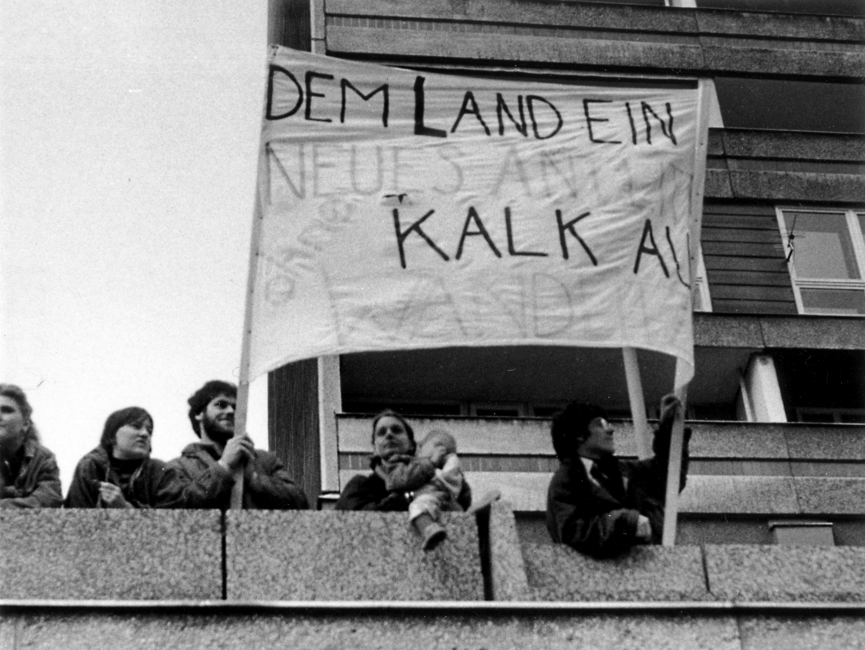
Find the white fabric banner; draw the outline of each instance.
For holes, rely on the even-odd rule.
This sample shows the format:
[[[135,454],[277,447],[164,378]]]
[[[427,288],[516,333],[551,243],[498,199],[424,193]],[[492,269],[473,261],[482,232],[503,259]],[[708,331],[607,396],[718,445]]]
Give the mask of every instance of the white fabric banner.
[[[352,62],[275,47],[271,52],[259,178],[260,206],[251,323],[250,378],[296,359],[360,351],[484,345],[552,345],[643,348],[673,355],[680,361],[679,384],[694,374],[688,238],[699,241],[699,232],[689,232],[698,100],[697,88],[628,89],[607,85],[561,85],[432,74]]]

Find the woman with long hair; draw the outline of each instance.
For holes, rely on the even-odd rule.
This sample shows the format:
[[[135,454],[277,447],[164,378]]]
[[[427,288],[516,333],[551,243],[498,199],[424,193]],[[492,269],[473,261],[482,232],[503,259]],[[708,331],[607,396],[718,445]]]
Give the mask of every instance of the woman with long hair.
[[[133,406],[112,413],[106,420],[99,446],[84,456],[78,464],[65,503],[66,508],[163,508],[182,507],[182,484],[178,473],[161,461],[150,457],[153,428],[153,418],[145,409]]]
[[[62,499],[59,471],[53,454],[40,444],[38,431],[32,420],[32,409],[23,390],[16,385],[2,383],[0,387],[0,508],[23,508],[60,507]]]

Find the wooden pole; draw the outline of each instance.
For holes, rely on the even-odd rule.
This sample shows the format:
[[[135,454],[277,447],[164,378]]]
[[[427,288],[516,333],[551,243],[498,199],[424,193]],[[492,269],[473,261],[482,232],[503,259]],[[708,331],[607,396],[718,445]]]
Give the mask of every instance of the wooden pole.
[[[708,141],[709,107],[709,97],[706,80],[700,79],[698,83],[698,92],[696,121],[697,125],[694,154],[693,177],[691,188],[691,210],[689,231],[697,236],[690,237],[689,258],[690,285],[691,291],[691,306],[696,288],[696,268],[700,243],[699,236],[702,216]],[[665,511],[662,541],[663,546],[675,546],[681,466],[684,439],[684,414],[686,406],[688,383],[674,387],[676,395],[681,400],[682,408],[676,415],[671,433],[666,490]],[[681,373],[678,360],[676,374],[676,384]]]
[[[251,234],[246,295],[239,375],[237,401],[235,416],[234,436],[245,435],[248,410],[250,375],[250,359],[254,294],[257,272],[257,265],[263,216],[260,186],[266,172],[265,166],[266,159],[263,153],[263,143],[260,148]],[[244,472],[242,467],[233,473],[234,482],[230,503],[230,509],[242,509]]]
[[[644,396],[639,369],[636,350],[632,347],[623,347],[622,351],[629,399],[634,431],[635,448],[639,459],[648,459],[651,455],[651,446],[645,408]]]

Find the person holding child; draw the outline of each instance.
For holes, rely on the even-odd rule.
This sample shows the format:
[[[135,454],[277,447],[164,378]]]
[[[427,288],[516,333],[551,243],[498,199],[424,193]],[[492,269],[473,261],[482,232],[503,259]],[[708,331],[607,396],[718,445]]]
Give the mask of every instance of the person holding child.
[[[378,414],[373,421],[372,443],[374,452],[370,460],[372,474],[355,476],[348,482],[336,504],[336,510],[371,511],[408,511],[415,494],[427,494],[410,513],[414,525],[427,545],[426,527],[432,523],[438,524],[430,513],[430,503],[441,509],[440,500],[446,492],[452,496],[456,507],[467,509],[471,503],[471,490],[461,475],[455,455],[455,444],[442,443],[439,435],[429,437],[428,457],[415,457],[417,447],[413,428],[402,416],[389,409]],[[433,527],[430,532],[431,549],[445,537]],[[455,487],[460,483],[455,497],[448,485]],[[448,505],[451,497],[445,497],[445,501]],[[456,509],[445,504],[445,509]],[[453,457],[448,466],[448,458]]]
[[[566,544],[585,554],[597,557],[610,557],[621,553],[638,544],[660,543],[663,530],[664,508],[670,441],[673,423],[683,404],[673,395],[666,395],[661,402],[660,422],[653,439],[653,457],[645,460],[628,460],[615,458],[614,428],[608,423],[605,411],[596,405],[573,402],[553,417],[551,432],[553,446],[560,463],[551,481],[548,492],[546,516],[547,528],[554,542]],[[690,429],[686,428],[679,489],[684,488],[687,473]]]
[[[466,483],[460,465],[456,450],[456,441],[450,433],[440,428],[429,432],[419,445],[417,454],[418,460],[428,459],[435,469],[431,480],[414,491],[409,507],[409,520],[422,539],[424,551],[432,550],[447,537],[446,529],[440,524],[440,512],[445,511],[464,511],[458,499]]]
[[[162,461],[150,457],[153,429],[153,418],[145,409],[134,406],[112,412],[106,420],[99,445],[80,460],[76,468],[65,502],[66,508],[174,508],[183,507],[182,494],[183,485],[179,474]]]

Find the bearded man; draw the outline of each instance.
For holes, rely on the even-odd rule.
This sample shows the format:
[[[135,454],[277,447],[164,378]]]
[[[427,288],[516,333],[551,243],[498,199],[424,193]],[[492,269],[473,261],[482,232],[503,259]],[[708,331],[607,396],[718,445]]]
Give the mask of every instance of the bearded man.
[[[184,490],[184,508],[229,508],[232,489],[235,482],[233,475],[236,470],[243,469],[243,509],[307,509],[308,503],[305,494],[291,479],[280,460],[274,454],[254,448],[253,441],[244,433],[234,436],[234,423],[237,389],[234,384],[213,379],[205,384],[188,399],[191,426],[201,441],[187,445],[180,457],[168,463],[180,473],[187,484]]]

